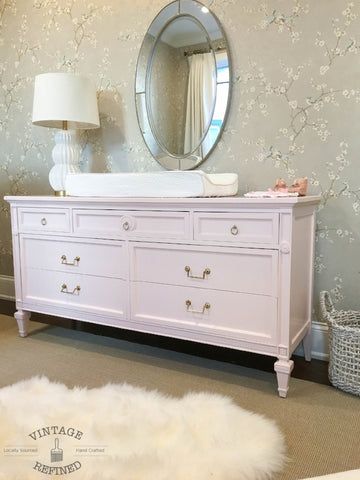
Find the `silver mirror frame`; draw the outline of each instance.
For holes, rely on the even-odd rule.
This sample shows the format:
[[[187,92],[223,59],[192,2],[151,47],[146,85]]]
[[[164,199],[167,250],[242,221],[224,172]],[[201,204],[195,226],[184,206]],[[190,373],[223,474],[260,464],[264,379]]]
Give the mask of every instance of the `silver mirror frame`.
[[[223,132],[228,114],[231,95],[231,78],[232,68],[228,43],[224,32],[218,19],[207,7],[196,0],[175,0],[162,9],[152,22],[145,36],[139,53],[136,70],[135,91],[135,99],[138,122],[144,141],[155,160],[168,170],[190,170],[196,168],[206,160],[215,148]],[[188,17],[192,18],[201,25],[207,35],[210,47],[215,57],[216,44],[221,44],[224,49],[229,72],[228,81],[220,81],[218,66],[216,73],[216,96],[213,108],[212,119],[213,119],[220,88],[227,87],[226,104],[221,120],[221,125],[217,135],[211,147],[196,163],[190,159],[191,153],[187,155],[175,155],[167,151],[157,137],[152,124],[149,112],[148,89],[149,80],[155,48],[162,34],[169,24],[180,17]],[[211,121],[199,145],[200,146],[206,140],[211,125]],[[206,29],[205,22],[211,25],[211,29]]]

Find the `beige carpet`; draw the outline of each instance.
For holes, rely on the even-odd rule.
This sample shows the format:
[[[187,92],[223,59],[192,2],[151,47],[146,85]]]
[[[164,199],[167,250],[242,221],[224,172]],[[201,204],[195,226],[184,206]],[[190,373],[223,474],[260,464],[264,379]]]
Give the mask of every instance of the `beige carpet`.
[[[91,387],[110,382],[128,382],[132,384],[179,396],[189,391],[208,391],[230,396],[241,406],[275,419],[286,436],[288,445],[289,463],[277,480],[293,480],[360,468],[360,399],[323,385],[292,379],[289,397],[285,400],[277,397],[275,375],[241,367],[108,338],[69,330],[32,323],[32,334],[23,340],[17,336],[17,330],[13,319],[0,315],[0,387],[39,374],[47,375],[50,380],[63,382],[69,386],[79,385]]]

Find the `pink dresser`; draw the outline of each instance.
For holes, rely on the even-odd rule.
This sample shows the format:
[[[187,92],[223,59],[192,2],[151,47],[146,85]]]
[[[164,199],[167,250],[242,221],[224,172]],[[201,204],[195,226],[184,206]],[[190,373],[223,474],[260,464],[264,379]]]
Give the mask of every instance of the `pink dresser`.
[[[26,336],[31,311],[85,321],[254,352],[276,357],[275,370],[277,374],[279,395],[286,397],[293,362],[289,357],[302,340],[306,358],[311,359],[311,324],[315,214],[318,197],[271,199],[215,198],[175,199],[118,199],[32,196],[28,197],[5,197],[11,208],[17,311],[15,315],[21,336]]]

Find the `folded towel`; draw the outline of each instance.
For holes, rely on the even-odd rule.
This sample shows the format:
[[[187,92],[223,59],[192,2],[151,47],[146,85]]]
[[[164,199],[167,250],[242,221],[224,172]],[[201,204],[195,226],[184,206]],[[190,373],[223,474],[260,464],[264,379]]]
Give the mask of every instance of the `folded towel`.
[[[246,193],[244,196],[248,198],[274,198],[293,197],[297,197],[300,195],[296,192],[292,193],[286,192],[282,192],[271,190],[267,190],[269,191],[254,191]]]

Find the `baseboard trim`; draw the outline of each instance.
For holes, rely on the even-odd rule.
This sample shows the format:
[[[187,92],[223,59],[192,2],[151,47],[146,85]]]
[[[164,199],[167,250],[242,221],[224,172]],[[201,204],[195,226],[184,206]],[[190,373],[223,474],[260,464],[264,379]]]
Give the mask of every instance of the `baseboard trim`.
[[[326,361],[329,359],[328,350],[328,328],[326,324],[318,322],[313,322],[312,327],[312,358]],[[14,278],[10,276],[0,275],[0,299],[14,301],[15,297]],[[302,345],[300,345],[294,353],[300,356],[304,356]]]
[[[319,322],[312,322],[312,358],[320,360],[327,361],[329,360],[328,347],[328,328],[326,324]],[[304,356],[304,352],[301,344],[294,353],[300,356]]]
[[[11,276],[0,275],[0,299],[14,301],[15,299],[15,295],[14,278]]]

